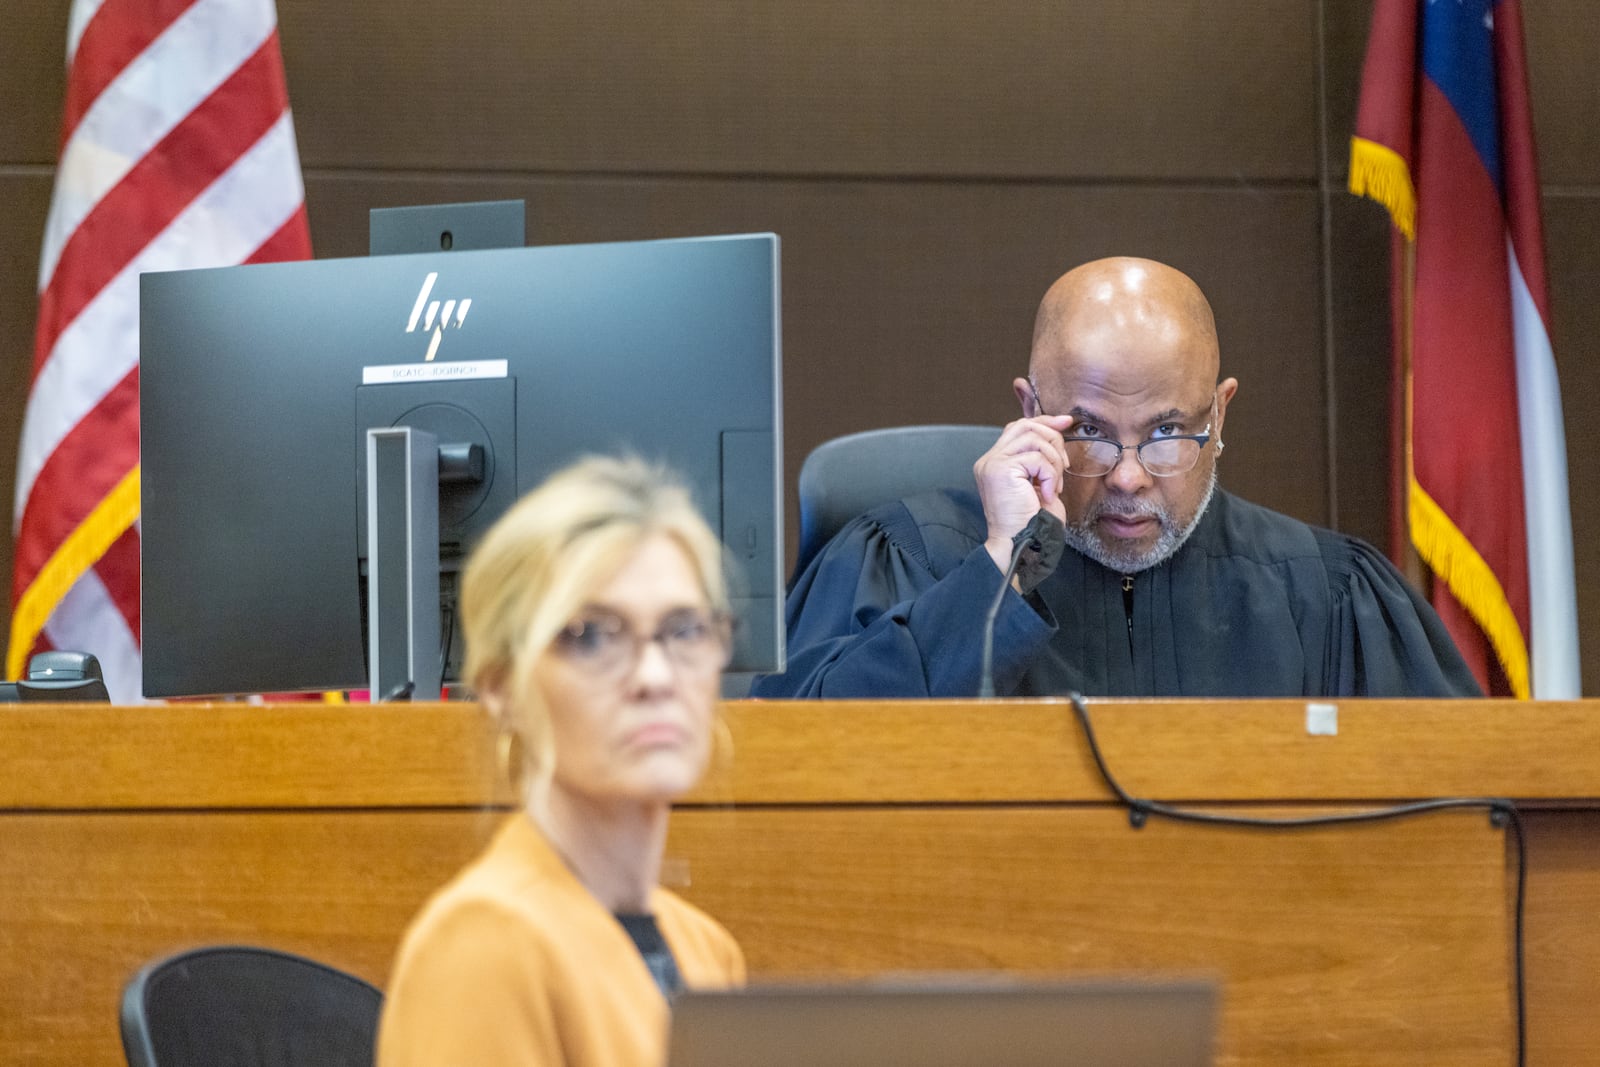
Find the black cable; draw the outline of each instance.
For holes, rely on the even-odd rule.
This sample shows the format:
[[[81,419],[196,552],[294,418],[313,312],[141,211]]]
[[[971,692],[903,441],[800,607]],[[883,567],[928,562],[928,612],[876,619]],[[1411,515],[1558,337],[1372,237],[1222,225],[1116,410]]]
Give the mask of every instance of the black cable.
[[[444,609],[444,625],[440,655],[441,659],[438,688],[440,693],[440,699],[446,699],[445,692],[445,681],[448,672],[450,651],[453,640],[456,610],[453,599]]]
[[[1085,699],[1075,691],[1067,693],[1101,779],[1128,810],[1130,825],[1137,831],[1153,816],[1180,822],[1259,829],[1286,830],[1389,821],[1444,810],[1474,808],[1487,810],[1493,827],[1511,829],[1516,848],[1516,882],[1513,923],[1513,957],[1516,1024],[1516,1065],[1526,1067],[1526,1014],[1524,960],[1524,919],[1527,865],[1524,827],[1516,803],[1507,798],[1473,797],[1438,798],[1360,811],[1328,815],[1280,818],[1224,815],[1211,812],[1197,811],[1132,796],[1116,780],[1101,753]]]

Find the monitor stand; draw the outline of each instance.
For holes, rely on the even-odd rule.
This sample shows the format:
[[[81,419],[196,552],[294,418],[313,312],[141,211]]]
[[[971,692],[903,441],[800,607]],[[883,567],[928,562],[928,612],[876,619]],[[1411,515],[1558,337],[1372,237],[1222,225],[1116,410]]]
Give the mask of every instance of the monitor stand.
[[[408,426],[369,429],[366,433],[367,467],[368,632],[370,693],[374,702],[398,699],[433,701],[440,699],[443,670],[439,600],[439,449],[435,435]]]
[[[525,243],[525,200],[510,200],[424,205],[369,209],[369,256],[445,251],[523,247]]]

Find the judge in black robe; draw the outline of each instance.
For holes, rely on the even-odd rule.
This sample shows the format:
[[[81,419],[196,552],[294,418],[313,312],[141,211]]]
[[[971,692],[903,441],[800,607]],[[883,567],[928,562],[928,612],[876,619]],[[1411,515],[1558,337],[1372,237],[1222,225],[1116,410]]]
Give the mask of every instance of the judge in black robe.
[[[789,670],[756,683],[755,696],[970,696],[979,691],[983,625],[1018,536],[1044,511],[1071,546],[1052,571],[1043,565],[1004,593],[994,636],[995,693],[1022,695],[1081,693],[1110,696],[1466,696],[1478,689],[1441,622],[1388,563],[1359,541],[1298,522],[1215,490],[1225,417],[1240,383],[1219,377],[1220,346],[1210,305],[1192,279],[1162,263],[1122,257],[1091,262],[1063,275],[1044,296],[1036,322],[1028,377],[1012,381],[1022,412],[974,467],[976,493],[942,493],[881,507],[844,529],[800,575],[788,599]]]
[[[1056,569],[1027,596],[1007,591],[996,619],[993,660],[996,693],[1020,696],[1057,695],[1072,691],[1101,696],[1476,696],[1479,689],[1439,619],[1385,559],[1363,541],[1311,526],[1218,491],[1183,546],[1162,563],[1127,577],[1068,547]],[[799,575],[788,599],[789,670],[757,681],[752,695],[770,697],[964,697],[978,693],[983,619],[1003,577],[984,547],[985,517],[975,492],[940,492],[883,506],[848,524]]]

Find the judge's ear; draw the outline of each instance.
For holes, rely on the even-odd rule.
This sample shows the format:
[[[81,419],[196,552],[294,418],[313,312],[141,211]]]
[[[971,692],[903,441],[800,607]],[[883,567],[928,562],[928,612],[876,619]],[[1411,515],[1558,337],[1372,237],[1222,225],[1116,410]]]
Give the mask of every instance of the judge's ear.
[[[1024,377],[1014,379],[1013,386],[1014,392],[1018,400],[1024,417],[1029,418],[1037,417],[1040,413],[1037,397],[1028,378]]]
[[[1217,439],[1220,445],[1222,428],[1225,421],[1227,407],[1237,391],[1238,387],[1238,379],[1230,377],[1220,382],[1216,389],[1217,403],[1217,410],[1216,423],[1212,430],[1213,437]]]

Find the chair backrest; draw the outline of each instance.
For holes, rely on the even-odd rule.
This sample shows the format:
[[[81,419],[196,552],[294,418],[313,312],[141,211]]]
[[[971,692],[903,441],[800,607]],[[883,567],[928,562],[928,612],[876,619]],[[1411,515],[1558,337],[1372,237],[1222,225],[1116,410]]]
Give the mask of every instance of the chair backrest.
[[[383,993],[363,980],[303,957],[264,948],[219,946],[190,950],[145,966],[125,986],[121,1009],[121,1034],[129,1067],[371,1067]]]
[[[848,435],[825,442],[808,455],[799,474],[799,544],[795,574],[799,574],[829,539],[847,522],[876,506],[933,489],[974,489],[972,466],[998,439],[1001,427],[972,425],[926,425],[879,429]]]

